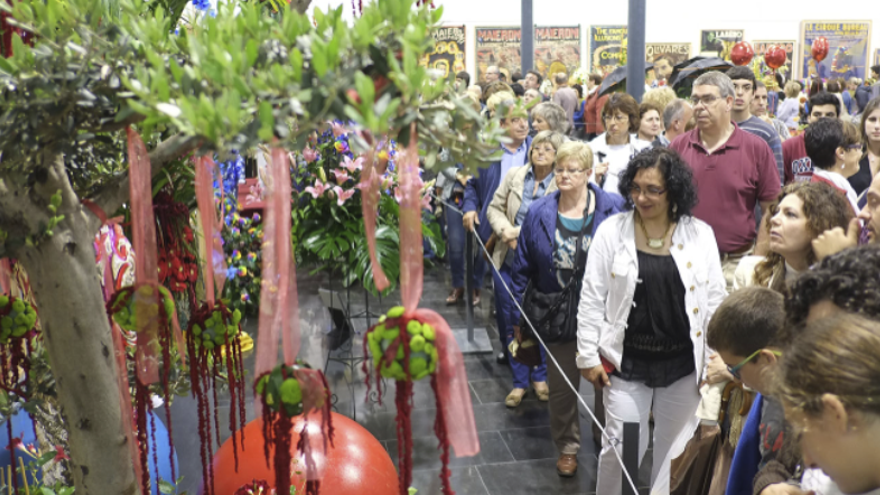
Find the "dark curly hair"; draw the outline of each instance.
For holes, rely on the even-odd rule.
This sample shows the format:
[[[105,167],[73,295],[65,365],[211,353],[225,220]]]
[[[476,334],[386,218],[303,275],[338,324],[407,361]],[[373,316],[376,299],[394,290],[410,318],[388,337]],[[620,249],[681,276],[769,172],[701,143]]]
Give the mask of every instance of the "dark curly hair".
[[[779,203],[788,195],[796,195],[803,203],[803,213],[806,218],[811,237],[814,239],[824,232],[840,226],[845,231],[854,215],[852,207],[844,195],[828,184],[821,182],[796,182],[785,186],[774,204],[770,206],[768,215],[771,219],[779,212]],[[755,267],[754,280],[756,284],[784,293],[785,289],[785,260],[781,254],[772,251]],[[807,261],[808,265],[814,264],[816,260],[815,255],[811,249]],[[772,227],[771,222],[767,221],[765,230],[769,233]]]
[[[814,268],[800,275],[791,286],[785,301],[786,319],[786,332],[790,336],[799,331],[805,324],[811,307],[825,299],[846,312],[860,314],[875,320],[880,319],[880,245],[869,244],[848,249],[824,259]],[[791,343],[791,336],[784,342]]]
[[[620,173],[619,192],[626,200],[627,209],[632,210],[634,205],[630,192],[634,179],[639,171],[656,167],[664,178],[667,197],[669,204],[669,217],[671,221],[678,222],[681,217],[690,215],[693,208],[697,203],[697,189],[693,179],[693,174],[691,169],[678,153],[670,149],[661,147],[657,148],[648,148],[633,157],[624,171]]]

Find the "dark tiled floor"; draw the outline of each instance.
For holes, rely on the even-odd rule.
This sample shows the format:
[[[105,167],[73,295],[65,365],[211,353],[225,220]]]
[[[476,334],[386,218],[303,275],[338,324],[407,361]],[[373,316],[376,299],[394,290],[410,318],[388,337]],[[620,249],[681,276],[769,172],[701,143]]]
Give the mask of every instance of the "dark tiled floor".
[[[450,459],[452,487],[460,495],[513,495],[542,493],[565,494],[586,494],[595,492],[597,461],[588,414],[581,410],[582,448],[579,455],[579,471],[574,478],[560,478],[555,472],[556,448],[550,438],[548,406],[530,394],[517,409],[507,409],[503,403],[512,383],[510,368],[496,364],[493,354],[465,355],[465,363],[482,451],[476,457]],[[309,277],[301,275],[298,279],[303,340],[301,356],[316,367],[326,365],[327,378],[334,393],[334,405],[337,412],[354,418],[381,441],[396,464],[397,443],[394,418],[393,383],[387,383],[383,391],[386,399],[379,405],[374,389],[369,402],[365,403],[366,389],[357,359],[362,355],[360,335],[355,334],[351,348],[329,352],[325,335],[331,328],[330,318],[317,295],[317,288],[328,286],[326,277]],[[414,445],[413,485],[420,495],[440,494],[440,463],[433,423],[436,412],[433,394],[426,380],[415,384],[412,417]],[[191,398],[177,398],[172,407],[175,443],[184,480],[180,488],[194,495],[200,483],[199,441],[196,434],[195,401]],[[465,306],[447,307],[444,302],[449,286],[445,270],[435,268],[426,272],[421,306],[435,310],[444,316],[453,328],[466,326]],[[476,312],[476,327],[487,327],[496,352],[500,348],[490,311],[492,300],[488,290]],[[395,304],[399,297],[397,293],[380,300],[369,297],[370,312],[381,313]],[[366,310],[362,291],[352,294],[351,314],[362,313]],[[640,469],[639,486],[646,486],[650,475],[650,451]],[[228,397],[221,396],[218,409],[221,425],[228,420]],[[582,383],[580,392],[592,408],[593,390]],[[363,317],[354,320],[355,331],[363,331],[368,325]],[[254,336],[257,322],[250,320],[245,323],[246,330]],[[250,390],[247,400],[248,419],[254,419]],[[246,361],[246,368],[253,370],[253,352]],[[225,441],[230,434],[221,426],[221,440]]]

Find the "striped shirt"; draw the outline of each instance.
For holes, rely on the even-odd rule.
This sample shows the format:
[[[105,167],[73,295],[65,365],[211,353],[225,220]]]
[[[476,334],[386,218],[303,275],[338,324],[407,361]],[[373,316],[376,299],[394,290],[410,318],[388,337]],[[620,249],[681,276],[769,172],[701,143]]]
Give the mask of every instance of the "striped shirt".
[[[737,125],[743,130],[760,138],[765,141],[773,153],[776,162],[780,180],[780,184],[783,184],[785,179],[783,155],[782,150],[782,143],[776,130],[769,124],[752,115],[750,118],[742,122],[737,122]]]

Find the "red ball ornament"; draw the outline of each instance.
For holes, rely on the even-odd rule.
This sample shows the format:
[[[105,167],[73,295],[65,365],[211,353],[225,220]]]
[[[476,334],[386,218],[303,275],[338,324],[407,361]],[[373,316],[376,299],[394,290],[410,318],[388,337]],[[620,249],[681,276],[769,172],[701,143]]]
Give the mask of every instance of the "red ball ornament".
[[[811,51],[812,58],[817,62],[820,62],[826,58],[829,52],[829,44],[827,38],[823,37],[818,37],[812,42]]]
[[[394,495],[398,493],[398,477],[397,472],[387,452],[378,440],[359,424],[342,415],[331,413],[335,435],[334,446],[328,443],[326,456],[320,455],[320,448],[313,451],[314,459],[319,468],[323,467],[323,476],[320,481],[321,494]],[[233,494],[241,487],[256,480],[264,480],[274,488],[275,473],[271,466],[267,466],[263,450],[262,419],[258,418],[247,424],[244,430],[244,446],[238,446],[245,454],[239,456],[239,469],[235,470],[232,441],[228,439],[214,455],[214,494]],[[291,437],[291,457],[295,463],[291,470],[291,485],[297,489],[296,493],[305,493],[306,480],[303,457],[296,450],[304,420],[303,416],[298,416],[293,421]],[[313,443],[321,441],[321,420],[319,414],[311,414],[309,418],[309,435]],[[273,446],[269,444],[271,459]]]
[[[772,45],[764,52],[764,61],[767,66],[774,70],[778,69],[784,65],[787,59],[786,51],[778,45]]]
[[[734,45],[731,51],[731,61],[738,66],[744,66],[751,62],[755,54],[752,46],[749,42],[741,41]]]

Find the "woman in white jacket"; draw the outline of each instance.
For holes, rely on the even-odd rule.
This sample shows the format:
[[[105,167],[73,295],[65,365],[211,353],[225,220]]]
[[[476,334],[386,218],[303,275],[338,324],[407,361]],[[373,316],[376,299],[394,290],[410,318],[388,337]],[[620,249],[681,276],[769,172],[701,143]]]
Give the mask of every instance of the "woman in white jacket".
[[[602,391],[605,403],[607,435],[613,439],[621,440],[624,421],[640,424],[639,460],[645,455],[648,443],[648,420],[652,409],[654,414],[654,436],[652,493],[668,493],[670,460],[681,452],[697,425],[695,412],[700,400],[699,387],[709,353],[704,334],[711,316],[727,294],[714,234],[711,227],[689,215],[697,199],[691,168],[673,151],[659,147],[635,155],[621,176],[619,189],[632,211],[612,217],[600,226],[593,240],[586,268],[578,315],[578,365],[584,377]],[[621,492],[621,468],[608,439],[603,437],[603,446],[599,459],[597,493],[612,495]]]

